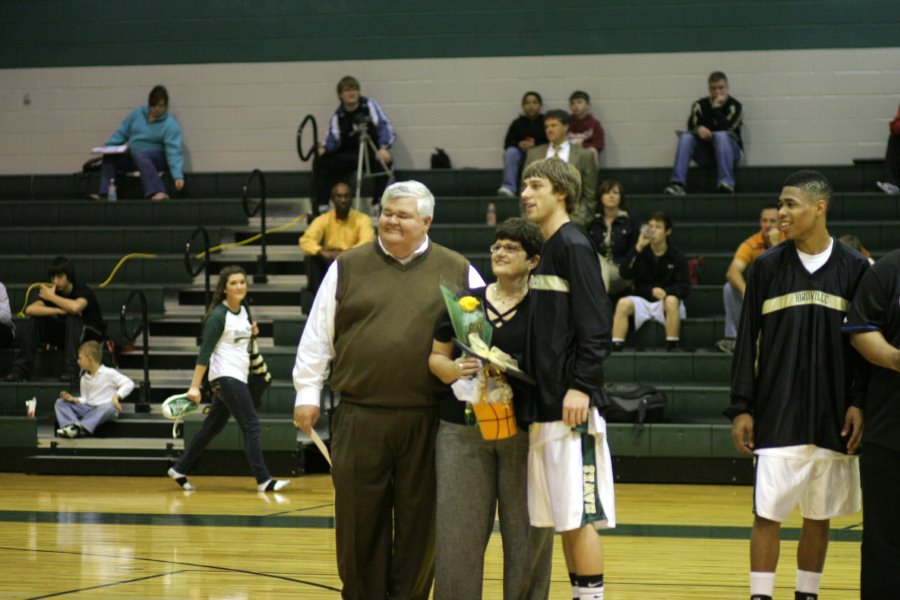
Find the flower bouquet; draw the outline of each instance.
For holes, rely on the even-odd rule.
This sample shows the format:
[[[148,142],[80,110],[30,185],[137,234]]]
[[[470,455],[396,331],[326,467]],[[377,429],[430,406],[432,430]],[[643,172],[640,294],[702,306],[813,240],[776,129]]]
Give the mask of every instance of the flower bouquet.
[[[480,301],[472,296],[459,296],[442,284],[441,290],[456,336],[455,342],[468,354],[481,358],[485,363],[473,379],[459,379],[451,386],[456,397],[468,403],[466,411],[468,417],[474,414],[483,437],[489,440],[505,439],[517,433],[517,428],[512,404],[513,394],[504,374],[504,368],[498,365],[506,364],[518,370],[514,359],[495,347],[490,347],[493,329],[487,319]]]

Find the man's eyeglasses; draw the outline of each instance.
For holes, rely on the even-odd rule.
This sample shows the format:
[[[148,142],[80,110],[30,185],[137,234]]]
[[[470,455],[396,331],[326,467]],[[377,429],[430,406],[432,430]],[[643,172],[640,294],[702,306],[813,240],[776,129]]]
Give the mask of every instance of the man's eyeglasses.
[[[510,244],[496,243],[490,246],[490,251],[493,255],[502,251],[508,254],[519,252],[524,250],[520,244]]]

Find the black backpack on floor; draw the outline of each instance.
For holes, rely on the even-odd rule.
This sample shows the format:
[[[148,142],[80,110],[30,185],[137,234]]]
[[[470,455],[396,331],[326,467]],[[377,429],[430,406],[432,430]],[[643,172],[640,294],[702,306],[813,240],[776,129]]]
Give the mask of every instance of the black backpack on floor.
[[[604,408],[604,418],[611,423],[633,423],[639,427],[646,422],[659,422],[663,420],[665,407],[667,403],[667,396],[652,386],[639,383],[608,383],[604,385],[604,390],[609,400],[609,405]]]

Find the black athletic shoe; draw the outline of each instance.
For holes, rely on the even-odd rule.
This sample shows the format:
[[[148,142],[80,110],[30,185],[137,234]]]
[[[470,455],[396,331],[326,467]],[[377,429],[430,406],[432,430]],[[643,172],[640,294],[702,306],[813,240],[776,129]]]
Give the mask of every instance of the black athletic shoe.
[[[686,189],[684,185],[676,182],[671,182],[663,191],[664,194],[675,196],[682,196],[686,195]]]

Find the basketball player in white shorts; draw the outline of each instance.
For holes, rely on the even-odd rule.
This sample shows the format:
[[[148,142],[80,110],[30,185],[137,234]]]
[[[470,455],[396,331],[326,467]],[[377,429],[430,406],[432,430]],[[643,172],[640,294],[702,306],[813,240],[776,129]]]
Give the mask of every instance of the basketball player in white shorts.
[[[535,527],[552,527],[558,532],[574,530],[591,523],[597,530],[615,527],[615,505],[611,459],[606,437],[606,422],[593,407],[586,423],[576,431],[561,421],[533,424],[529,429],[528,488],[528,505],[531,524]]]
[[[754,493],[754,514],[779,523],[783,523],[798,505],[802,516],[807,519],[825,520],[856,513],[860,510],[861,495],[858,456],[839,453],[811,445],[769,448],[756,451],[756,467]]]

